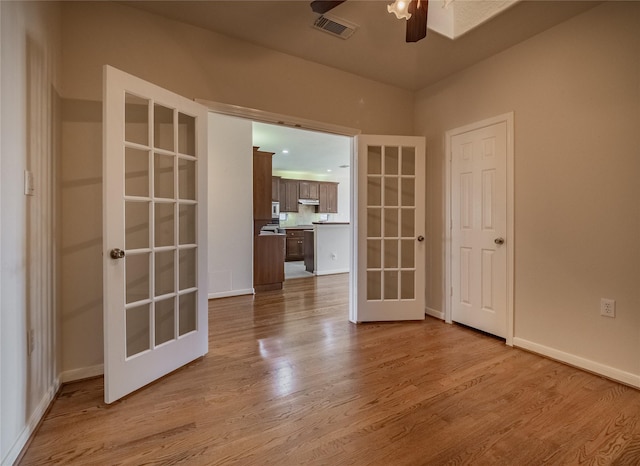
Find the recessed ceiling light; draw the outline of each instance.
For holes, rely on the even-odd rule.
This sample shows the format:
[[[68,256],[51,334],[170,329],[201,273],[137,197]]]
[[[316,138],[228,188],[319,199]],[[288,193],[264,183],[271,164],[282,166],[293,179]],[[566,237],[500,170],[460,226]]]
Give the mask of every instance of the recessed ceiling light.
[[[331,169],[327,169],[327,172],[332,172],[332,170]]]
[[[283,150],[282,151],[283,154],[288,154],[289,152],[289,150],[285,149]]]

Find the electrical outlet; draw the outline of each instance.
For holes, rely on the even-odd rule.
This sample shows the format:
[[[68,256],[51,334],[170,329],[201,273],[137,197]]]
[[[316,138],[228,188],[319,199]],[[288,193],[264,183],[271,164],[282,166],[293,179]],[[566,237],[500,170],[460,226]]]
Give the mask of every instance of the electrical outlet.
[[[601,316],[605,316],[614,318],[615,316],[615,300],[611,299],[601,298],[600,311]]]

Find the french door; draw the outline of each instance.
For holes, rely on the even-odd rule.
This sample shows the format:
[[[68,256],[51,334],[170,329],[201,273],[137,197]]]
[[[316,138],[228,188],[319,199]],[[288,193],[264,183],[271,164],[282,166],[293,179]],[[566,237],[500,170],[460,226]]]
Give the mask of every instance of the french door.
[[[357,153],[357,191],[354,201],[356,222],[352,274],[350,320],[355,322],[374,321],[421,320],[425,317],[425,249],[424,234],[425,222],[425,141],[422,137],[363,135],[356,137]]]
[[[208,350],[207,313],[206,220],[207,184],[207,110],[199,104],[109,66],[104,66],[103,173],[103,266],[105,403],[110,403],[132,392],[205,354]]]

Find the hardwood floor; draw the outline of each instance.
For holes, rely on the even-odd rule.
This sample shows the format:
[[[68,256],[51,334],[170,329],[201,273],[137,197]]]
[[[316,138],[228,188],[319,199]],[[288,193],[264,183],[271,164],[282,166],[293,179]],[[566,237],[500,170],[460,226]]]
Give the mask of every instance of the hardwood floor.
[[[210,352],[203,358],[109,407],[103,403],[102,378],[65,385],[20,463],[24,465],[59,464],[117,464],[316,465],[441,465],[640,464],[640,391],[520,350],[509,348],[495,338],[430,318],[420,323],[379,323],[355,325],[347,322],[347,274],[286,281],[285,290],[210,301]]]

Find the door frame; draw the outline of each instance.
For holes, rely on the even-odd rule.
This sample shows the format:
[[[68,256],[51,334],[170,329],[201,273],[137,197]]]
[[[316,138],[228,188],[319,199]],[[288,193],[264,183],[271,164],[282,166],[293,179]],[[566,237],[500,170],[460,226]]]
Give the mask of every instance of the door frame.
[[[453,206],[451,205],[453,184],[451,179],[452,173],[452,141],[453,137],[467,132],[480,129],[500,123],[506,123],[506,182],[507,186],[506,201],[506,222],[507,226],[506,239],[507,260],[506,281],[507,328],[506,341],[507,346],[513,346],[514,326],[514,214],[514,111],[492,117],[449,130],[445,132],[445,154],[446,162],[445,185],[445,246],[444,250],[445,282],[444,290],[445,298],[445,322],[452,323],[452,267],[451,263],[452,257],[452,212]]]
[[[358,214],[358,160],[355,138],[363,132],[359,129],[327,123],[245,107],[196,98],[195,101],[207,107],[210,112],[230,116],[266,123],[283,125],[298,129],[315,131],[351,137],[350,174],[350,259],[349,288],[349,303],[348,320],[356,323],[357,305],[357,246],[358,224],[357,218]]]

